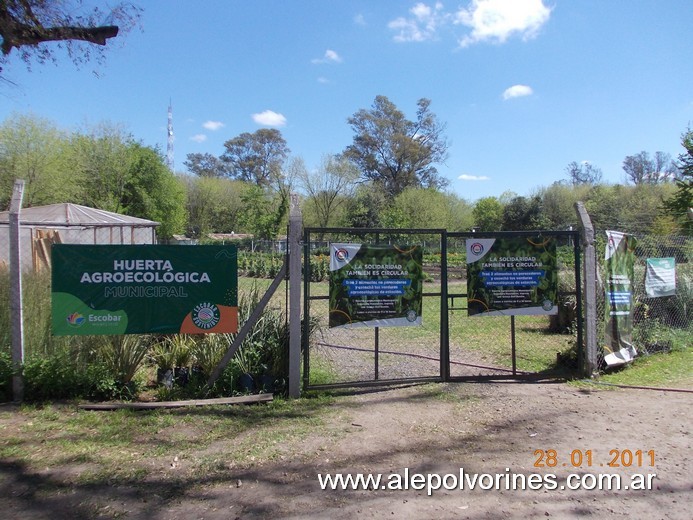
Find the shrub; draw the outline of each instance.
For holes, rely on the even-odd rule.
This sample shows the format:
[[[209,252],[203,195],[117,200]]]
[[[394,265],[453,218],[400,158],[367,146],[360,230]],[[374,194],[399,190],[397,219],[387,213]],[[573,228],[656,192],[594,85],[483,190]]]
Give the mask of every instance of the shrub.
[[[13,372],[11,356],[9,351],[1,350],[0,353],[0,401],[9,401],[12,397],[12,378]]]

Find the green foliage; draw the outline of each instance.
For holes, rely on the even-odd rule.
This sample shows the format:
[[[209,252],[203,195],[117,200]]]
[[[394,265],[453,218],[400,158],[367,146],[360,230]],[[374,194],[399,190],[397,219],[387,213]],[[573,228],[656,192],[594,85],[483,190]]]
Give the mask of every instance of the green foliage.
[[[76,196],[79,188],[78,180],[72,173],[69,165],[68,136],[58,129],[54,122],[32,115],[11,114],[0,126],[0,211],[8,207],[15,179],[22,179],[26,181],[23,202],[25,207],[62,202]]]
[[[195,340],[190,336],[182,334],[175,334],[158,339],[153,345],[149,353],[149,357],[159,368],[164,370],[179,367],[189,367],[193,358],[193,350],[196,344]]]
[[[471,227],[471,208],[461,199],[453,195],[444,193],[431,188],[410,188],[405,189],[395,197],[391,204],[383,211],[383,222],[386,227],[399,228],[444,228],[452,231]]]
[[[0,401],[4,402],[10,400],[12,396],[12,382],[13,370],[11,356],[9,350],[6,350],[0,347]]]
[[[348,201],[346,211],[345,224],[350,227],[363,228],[382,227],[381,216],[387,206],[387,201],[384,192],[371,185],[363,185],[358,187],[353,198]]]
[[[260,129],[252,133],[246,132],[224,143],[225,151],[220,158],[228,167],[228,172],[239,180],[253,183],[259,187],[268,187],[277,182],[282,175],[281,168],[290,151],[280,131],[276,129]]]
[[[184,203],[185,199],[185,193],[183,187],[171,171],[165,166],[163,157],[155,150],[137,143],[132,143],[129,151],[132,156],[129,174],[129,180],[125,186],[123,197],[124,210],[127,215],[153,220],[162,223],[157,229],[157,234],[163,238],[168,238],[175,234],[183,231],[186,219]]]
[[[125,382],[114,377],[112,369],[101,363],[92,363],[85,365],[75,362],[69,349],[59,349],[45,357],[33,357],[26,362],[23,370],[25,399],[29,401],[46,401],[83,398],[98,400],[133,398],[139,388],[135,382]]]
[[[548,223],[542,209],[542,201],[540,197],[536,196],[529,198],[518,196],[508,202],[503,209],[502,230],[505,231],[530,230],[538,230],[547,229]]]
[[[27,181],[24,198],[24,206],[70,202],[158,221],[161,225],[158,230],[160,236],[167,237],[183,230],[185,221],[184,192],[180,184],[164,164],[163,156],[156,150],[138,143],[119,126],[105,123],[96,126],[83,133],[68,133],[60,131],[50,121],[31,116],[16,115],[9,118],[0,127],[0,207],[6,208],[15,178]]]
[[[680,174],[676,181],[676,190],[664,203],[665,211],[674,218],[684,233],[689,236],[693,236],[693,215],[689,214],[690,208],[693,208],[693,131],[689,130],[682,135],[682,140],[681,144],[685,148],[685,152],[679,155],[679,163],[678,167]]]
[[[221,178],[180,176],[179,180],[185,188],[186,196],[187,228],[186,232],[188,236],[195,238],[204,238],[208,233],[215,232],[220,233],[241,232],[241,217],[244,207],[241,196],[249,187],[248,183]]]
[[[103,336],[103,345],[99,353],[102,360],[105,365],[115,377],[119,381],[125,384],[130,383],[138,370],[142,365],[149,351],[151,338],[145,335],[125,335],[121,336]]]
[[[486,197],[480,199],[475,203],[473,211],[474,227],[481,231],[487,231],[492,232],[501,230],[503,223],[503,204],[495,197]]]
[[[256,239],[274,239],[278,234],[282,223],[288,212],[288,199],[282,194],[272,194],[257,186],[251,186],[241,195],[241,199],[244,209],[238,220],[245,230],[254,235]]]

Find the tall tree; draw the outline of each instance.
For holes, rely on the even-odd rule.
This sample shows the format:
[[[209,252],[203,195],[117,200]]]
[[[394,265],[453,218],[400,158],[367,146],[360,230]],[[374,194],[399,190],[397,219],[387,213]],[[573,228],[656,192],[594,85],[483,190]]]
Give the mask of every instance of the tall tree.
[[[260,129],[253,133],[244,133],[224,143],[225,151],[220,158],[227,164],[228,172],[232,178],[254,183],[258,186],[267,187],[276,182],[282,176],[282,167],[287,158],[290,151],[280,131],[276,129]]]
[[[682,135],[681,143],[685,151],[678,156],[678,168],[680,176],[676,181],[676,190],[674,194],[664,202],[664,208],[666,212],[674,218],[687,235],[693,235],[693,130],[689,130]]]
[[[408,187],[443,188],[448,182],[439,176],[435,164],[444,162],[447,157],[448,145],[444,136],[445,125],[440,123],[430,109],[430,100],[422,98],[417,103],[418,108],[415,122],[410,120],[386,97],[381,95],[376,97],[371,110],[361,109],[347,120],[354,132],[353,144],[346,148],[344,155],[358,166],[364,179],[371,181],[380,187],[391,199]]]
[[[355,166],[342,156],[323,156],[320,166],[316,170],[310,171],[304,168],[300,174],[298,181],[305,191],[308,199],[313,206],[317,219],[317,226],[326,227],[333,223],[336,211],[341,206],[346,203],[346,199],[354,192],[355,186],[359,173]]]
[[[572,161],[566,168],[566,172],[571,182],[574,186],[586,184],[593,185],[599,184],[602,179],[602,170],[599,168],[586,161],[579,163]]]
[[[209,153],[189,153],[184,164],[189,172],[201,177],[224,177],[228,175],[228,171],[227,164],[219,158]]]
[[[655,153],[654,158],[650,158],[649,152],[643,151],[639,153],[625,158],[623,162],[623,170],[625,171],[627,180],[637,185],[642,184],[656,184],[674,179],[677,174],[677,169],[669,154],[659,151]]]
[[[93,56],[98,62],[103,56],[103,48],[109,39],[115,37],[121,29],[128,30],[137,23],[141,10],[128,2],[122,2],[106,10],[96,7],[86,10],[81,0],[1,0],[0,5],[0,36],[2,37],[0,61],[0,71],[9,58],[13,49],[17,49],[21,58],[28,66],[34,60],[40,63],[55,60],[53,49],[43,44],[55,41],[58,48],[63,47],[75,64],[80,64],[89,60]],[[99,25],[103,19],[108,19],[108,25]]]

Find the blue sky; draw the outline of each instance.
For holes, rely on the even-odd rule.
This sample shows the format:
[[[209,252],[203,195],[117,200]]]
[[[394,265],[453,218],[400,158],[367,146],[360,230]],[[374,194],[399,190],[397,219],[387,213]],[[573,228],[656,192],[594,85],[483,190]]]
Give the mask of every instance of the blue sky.
[[[0,121],[13,113],[33,113],[69,131],[106,121],[121,125],[137,139],[166,152],[167,105],[172,102],[175,139],[175,170],[183,172],[187,153],[222,154],[225,140],[262,128],[279,128],[294,156],[302,157],[309,168],[316,168],[324,154],[338,153],[351,143],[353,133],[346,120],[361,108],[370,108],[377,94],[386,96],[412,120],[418,98],[431,99],[431,109],[446,126],[450,157],[438,170],[449,182],[449,190],[470,201],[509,190],[524,196],[565,177],[567,163],[588,161],[603,170],[606,182],[624,182],[622,159],[642,151],[681,154],[680,136],[693,122],[693,37],[693,6],[689,0],[459,0],[455,2],[280,0],[227,1],[139,0],[142,28],[110,42],[104,65],[91,63],[78,68],[60,54],[58,64],[35,65],[29,73],[16,55],[2,73],[16,85],[0,84]]]

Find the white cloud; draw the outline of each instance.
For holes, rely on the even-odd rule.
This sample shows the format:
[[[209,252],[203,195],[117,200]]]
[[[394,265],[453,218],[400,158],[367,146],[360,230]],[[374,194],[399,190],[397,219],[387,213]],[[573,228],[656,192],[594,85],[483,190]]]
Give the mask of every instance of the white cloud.
[[[266,110],[260,113],[252,114],[252,119],[258,124],[265,126],[275,127],[282,126],[286,125],[286,119],[283,115],[270,110]]]
[[[365,18],[363,14],[357,14],[354,18],[354,23],[361,26],[366,26],[366,22]]]
[[[514,98],[521,97],[529,96],[533,94],[532,88],[526,85],[515,85],[508,88],[503,92],[503,99],[506,100]]]
[[[201,143],[207,140],[207,136],[204,134],[197,134],[190,137],[190,140],[199,143]]]
[[[463,174],[458,177],[459,180],[468,181],[483,181],[490,180],[490,177],[486,176],[479,176],[464,174]]]
[[[209,120],[211,121],[206,121],[202,126],[206,129],[211,131],[215,131],[220,129],[224,127],[224,123],[217,121],[213,121]]]
[[[329,79],[324,77],[318,77],[317,81],[322,84],[326,84],[330,83]]]
[[[310,61],[315,64],[332,63],[341,63],[342,59],[336,51],[329,49],[327,49],[324,54],[323,58],[317,58]]]
[[[400,17],[388,23],[388,28],[398,33],[393,38],[397,42],[418,42],[435,39],[438,28],[446,22],[447,16],[443,11],[443,4],[437,1],[432,7],[423,3],[417,3],[410,11],[411,17]]]
[[[471,28],[471,33],[460,40],[460,45],[464,47],[481,42],[489,41],[495,43],[503,43],[510,37],[516,34],[520,35],[524,41],[536,36],[543,25],[548,21],[552,9],[545,6],[543,0],[473,0],[467,9],[463,8],[456,13],[455,23]]]

